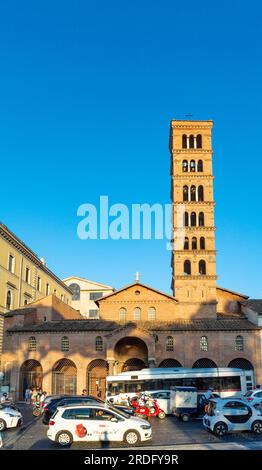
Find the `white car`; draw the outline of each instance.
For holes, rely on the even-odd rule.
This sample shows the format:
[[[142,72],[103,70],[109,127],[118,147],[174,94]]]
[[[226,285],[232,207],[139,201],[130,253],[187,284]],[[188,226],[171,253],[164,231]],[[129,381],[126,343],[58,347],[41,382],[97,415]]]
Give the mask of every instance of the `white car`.
[[[69,406],[59,407],[49,421],[49,427],[47,433],[47,437],[63,446],[69,445],[73,442],[116,441],[125,442],[130,445],[135,445],[141,442],[150,440],[152,437],[152,432],[151,425],[143,419],[137,418],[129,415],[121,411],[117,411],[109,406],[99,405],[73,405]]]
[[[0,406],[0,431],[4,431],[5,429],[10,428],[16,427],[21,425],[23,421],[22,414],[18,411],[12,408]]]
[[[257,434],[262,434],[262,412],[240,399],[234,399],[234,397],[223,399],[211,399],[207,407],[207,411],[203,419],[204,426],[219,436],[223,436],[229,432],[242,431],[251,431]]]
[[[262,404],[262,390],[260,389],[254,389],[256,390],[251,390],[245,393],[245,394],[243,397],[243,399],[251,405],[255,406],[258,405]]]

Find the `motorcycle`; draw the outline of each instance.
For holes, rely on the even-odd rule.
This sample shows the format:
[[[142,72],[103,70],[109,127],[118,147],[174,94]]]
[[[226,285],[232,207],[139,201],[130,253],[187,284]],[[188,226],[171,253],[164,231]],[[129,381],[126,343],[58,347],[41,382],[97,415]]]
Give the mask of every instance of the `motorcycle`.
[[[130,402],[131,405],[134,409],[135,416],[147,419],[151,417],[158,417],[159,419],[163,419],[166,417],[166,413],[160,408],[157,402],[158,401],[154,399],[145,403],[145,405],[140,405],[138,401],[134,400]]]

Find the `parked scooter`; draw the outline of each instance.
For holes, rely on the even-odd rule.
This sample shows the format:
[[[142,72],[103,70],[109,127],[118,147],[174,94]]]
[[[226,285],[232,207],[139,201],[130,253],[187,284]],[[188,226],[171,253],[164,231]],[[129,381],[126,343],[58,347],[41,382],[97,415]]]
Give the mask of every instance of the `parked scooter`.
[[[146,401],[144,405],[140,404],[138,400],[132,400],[130,401],[130,405],[134,408],[134,412],[137,417],[143,418],[147,419],[151,417],[157,417],[160,419],[164,419],[166,416],[165,412],[160,408],[156,400],[149,397]]]

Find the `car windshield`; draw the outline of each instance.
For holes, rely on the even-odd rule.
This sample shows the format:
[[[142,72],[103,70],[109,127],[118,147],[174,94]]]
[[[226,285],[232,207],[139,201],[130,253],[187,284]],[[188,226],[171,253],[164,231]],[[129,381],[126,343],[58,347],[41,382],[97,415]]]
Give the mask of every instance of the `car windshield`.
[[[118,414],[123,417],[129,419],[130,419],[131,416],[127,413],[114,407],[111,406],[107,408],[109,408],[109,409],[117,414]]]
[[[249,391],[244,394],[245,397],[249,397],[252,396],[253,392],[254,391]]]

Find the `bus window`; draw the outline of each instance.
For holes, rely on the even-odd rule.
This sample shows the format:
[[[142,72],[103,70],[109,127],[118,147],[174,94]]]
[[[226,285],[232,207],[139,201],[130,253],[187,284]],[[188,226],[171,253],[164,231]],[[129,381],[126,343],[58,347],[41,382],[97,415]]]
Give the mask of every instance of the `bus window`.
[[[238,376],[230,376],[228,377],[224,377],[222,381],[222,389],[226,391],[239,391],[241,390],[240,377]]]

